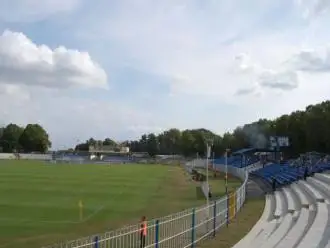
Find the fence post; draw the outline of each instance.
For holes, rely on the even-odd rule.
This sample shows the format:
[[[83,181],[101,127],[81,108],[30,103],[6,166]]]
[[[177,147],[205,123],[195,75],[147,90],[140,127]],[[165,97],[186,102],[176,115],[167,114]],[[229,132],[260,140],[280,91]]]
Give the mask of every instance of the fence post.
[[[94,239],[94,248],[98,248],[99,247],[98,243],[99,244],[98,240],[98,236],[95,236]]]
[[[195,208],[193,208],[192,213],[192,232],[191,236],[192,234],[191,241],[191,248],[194,248],[195,244]]]
[[[213,235],[215,238],[216,232],[216,216],[217,218],[216,210],[216,206],[217,202],[215,201],[214,200],[213,215]]]
[[[229,217],[230,211],[229,210],[230,204],[229,199],[229,195],[227,192],[226,197],[227,209],[226,213],[227,212],[226,224],[227,228],[229,224]]]
[[[158,248],[159,246],[159,220],[156,220],[155,227],[155,248]]]

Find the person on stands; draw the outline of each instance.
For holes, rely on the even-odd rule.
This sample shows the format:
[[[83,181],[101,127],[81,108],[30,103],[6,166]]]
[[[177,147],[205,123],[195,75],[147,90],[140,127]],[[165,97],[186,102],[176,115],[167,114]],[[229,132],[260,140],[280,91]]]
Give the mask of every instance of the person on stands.
[[[304,179],[305,181],[308,175],[308,168],[306,165],[304,173]]]
[[[147,223],[146,218],[144,215],[141,220],[140,238],[140,248],[144,248],[145,246],[146,241],[147,229]]]
[[[209,185],[208,192],[208,196],[210,200],[212,197],[212,192],[210,187]]]
[[[276,182],[275,178],[273,178],[272,183],[272,190],[275,191],[276,189]]]

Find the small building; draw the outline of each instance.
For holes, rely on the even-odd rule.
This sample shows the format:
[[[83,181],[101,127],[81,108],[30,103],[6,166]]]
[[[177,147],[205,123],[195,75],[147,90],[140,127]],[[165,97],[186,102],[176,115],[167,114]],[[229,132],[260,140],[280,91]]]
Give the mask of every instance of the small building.
[[[117,147],[106,145],[90,145],[88,149],[89,152],[92,153],[111,153],[115,152],[115,148]]]
[[[130,151],[129,147],[125,146],[123,147],[121,147],[120,150],[121,153],[129,153]]]

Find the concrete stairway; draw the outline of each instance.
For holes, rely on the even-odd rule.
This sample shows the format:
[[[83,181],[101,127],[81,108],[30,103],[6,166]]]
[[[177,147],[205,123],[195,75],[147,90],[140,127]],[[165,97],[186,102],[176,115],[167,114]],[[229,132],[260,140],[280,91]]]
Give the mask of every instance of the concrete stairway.
[[[246,236],[232,248],[253,248],[257,247],[264,248],[330,248],[330,221],[329,217],[330,209],[330,174],[320,174],[316,173],[314,177],[310,177],[305,181],[301,180],[288,186],[284,187],[266,195],[266,202],[263,214],[259,220]]]

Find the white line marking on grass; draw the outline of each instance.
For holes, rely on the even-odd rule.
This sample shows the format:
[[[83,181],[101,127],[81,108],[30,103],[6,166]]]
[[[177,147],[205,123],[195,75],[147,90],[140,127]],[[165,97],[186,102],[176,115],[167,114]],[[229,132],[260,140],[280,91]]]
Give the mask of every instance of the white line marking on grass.
[[[106,206],[101,206],[98,208],[93,212],[81,221],[77,222],[79,223],[83,223],[87,221],[102,211],[105,207]]]
[[[20,223],[27,223],[32,224],[30,223],[39,224],[44,224],[42,223],[49,224],[78,224],[87,222],[89,220],[102,211],[105,207],[106,206],[101,206],[95,210],[89,215],[81,221],[57,220],[59,221],[55,220],[51,221],[52,220],[38,220],[24,219],[6,218],[0,218],[0,222],[11,223],[9,224]]]
[[[55,221],[57,220],[52,221],[44,220],[38,220],[24,219],[6,218],[0,218],[0,222],[17,223],[37,223],[42,224],[42,223],[59,224],[70,224],[81,223],[78,221],[67,221],[63,220]]]

